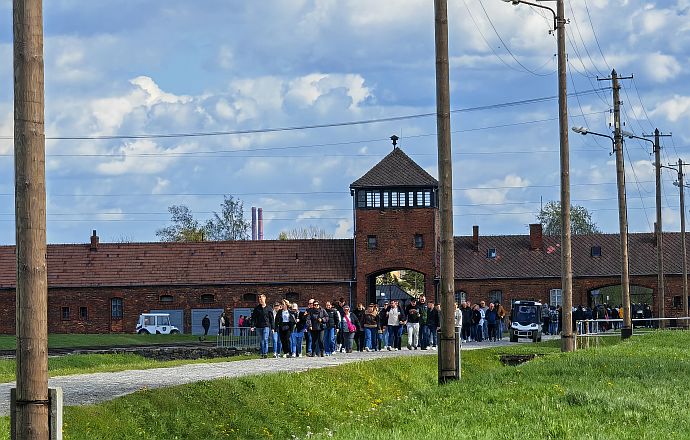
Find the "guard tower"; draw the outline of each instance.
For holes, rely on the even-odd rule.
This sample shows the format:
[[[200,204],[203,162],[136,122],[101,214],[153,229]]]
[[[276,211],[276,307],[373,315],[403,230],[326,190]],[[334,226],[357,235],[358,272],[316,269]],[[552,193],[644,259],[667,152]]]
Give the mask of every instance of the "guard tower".
[[[397,137],[393,135],[393,151],[385,157],[363,176],[350,185],[354,211],[354,240],[356,288],[356,301],[366,303],[376,302],[376,276],[395,270],[412,270],[424,274],[424,293],[428,296],[435,297],[438,261],[439,222],[438,205],[438,182],[396,146]]]

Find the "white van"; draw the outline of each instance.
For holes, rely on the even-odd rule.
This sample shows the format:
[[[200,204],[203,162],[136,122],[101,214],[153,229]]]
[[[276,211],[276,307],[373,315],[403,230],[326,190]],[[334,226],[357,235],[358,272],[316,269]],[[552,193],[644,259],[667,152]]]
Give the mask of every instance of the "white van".
[[[142,313],[139,317],[135,332],[139,334],[178,334],[180,333],[179,329],[170,323],[170,314],[154,313]]]

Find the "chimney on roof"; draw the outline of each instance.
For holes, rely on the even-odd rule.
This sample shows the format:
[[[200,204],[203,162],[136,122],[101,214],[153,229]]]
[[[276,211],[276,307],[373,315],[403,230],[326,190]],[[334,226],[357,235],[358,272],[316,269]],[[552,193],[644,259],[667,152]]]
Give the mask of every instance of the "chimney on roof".
[[[98,251],[99,239],[96,229],[92,231],[92,235],[90,238],[90,250],[93,251]]]
[[[262,208],[258,208],[258,240],[263,240],[264,238],[263,223],[263,210]]]
[[[478,252],[479,248],[479,226],[474,224],[473,229],[472,248],[474,252]]]
[[[252,213],[252,240],[257,240],[257,216],[256,207],[251,207]]]
[[[530,250],[543,250],[543,243],[542,224],[541,223],[537,224],[529,224],[530,230]]]

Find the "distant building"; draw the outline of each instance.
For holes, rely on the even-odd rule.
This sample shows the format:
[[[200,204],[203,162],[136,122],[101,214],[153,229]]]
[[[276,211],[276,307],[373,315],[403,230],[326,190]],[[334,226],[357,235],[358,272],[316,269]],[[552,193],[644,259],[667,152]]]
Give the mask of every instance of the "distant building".
[[[353,200],[354,237],[350,239],[245,241],[186,243],[101,243],[94,231],[89,244],[48,245],[48,323],[50,332],[90,333],[133,332],[139,313],[161,311],[170,313],[174,324],[187,333],[201,331],[201,319],[208,314],[214,327],[221,312],[229,311],[236,325],[240,316],[249,314],[260,292],[266,294],[269,302],[286,298],[303,306],[310,297],[322,301],[343,298],[351,304],[377,302],[383,289],[376,285],[376,277],[393,270],[411,270],[424,274],[424,292],[429,298],[437,296],[439,267],[438,182],[397,147],[350,187]],[[515,299],[535,299],[554,304],[561,302],[560,238],[543,236],[541,225],[530,225],[529,235],[481,236],[476,225],[471,236],[455,237],[455,286],[457,299],[498,300],[507,305]],[[611,234],[573,236],[573,304],[619,303],[614,287],[620,284],[619,236]],[[658,313],[655,234],[630,234],[629,243],[632,302],[648,302]],[[15,285],[16,267],[15,246],[0,246],[0,333],[15,333]],[[666,316],[679,316],[682,296],[680,238],[679,233],[665,233]]]

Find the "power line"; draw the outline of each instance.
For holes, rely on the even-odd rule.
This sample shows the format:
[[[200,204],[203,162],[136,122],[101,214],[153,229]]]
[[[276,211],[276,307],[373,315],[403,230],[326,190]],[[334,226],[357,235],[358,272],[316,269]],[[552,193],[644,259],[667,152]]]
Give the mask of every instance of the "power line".
[[[654,230],[649,219],[642,195],[641,187],[635,169],[634,164],[631,158],[628,148],[624,146],[625,152],[628,157],[630,164],[631,169],[635,180],[638,193],[642,206],[650,231]],[[649,191],[644,191],[647,192]]]
[[[598,39],[597,34],[595,30],[587,2],[587,0],[583,0],[586,10],[590,25],[591,26],[594,38],[600,54],[609,71],[613,70],[612,69],[605,57]]]
[[[585,41],[583,37],[572,5],[572,1],[568,0],[569,7],[571,11],[573,21],[575,25],[576,30],[580,38],[580,40],[585,51],[594,68],[600,76],[605,76],[598,68],[589,51],[586,45]]]
[[[377,118],[364,120],[295,126],[227,131],[199,132],[155,134],[112,135],[94,136],[47,136],[46,140],[102,140],[135,139],[174,138],[203,137],[248,134],[256,134],[274,132],[296,131],[323,128],[329,128],[362,125],[422,118],[436,116],[435,112],[383,118]],[[557,95],[549,96],[471,107],[451,110],[451,113],[460,113],[481,111],[546,102],[557,99]],[[581,92],[582,96],[610,89],[610,87],[604,87]],[[1,140],[13,140],[13,136],[0,136]]]
[[[509,47],[504,41],[498,32],[491,19],[482,2],[478,2],[485,14],[491,27],[503,46],[517,64],[521,66],[524,70],[533,75],[540,77],[549,76],[555,73],[555,70],[551,72],[545,73],[539,73],[534,71],[530,69],[520,62],[512,52]]]

